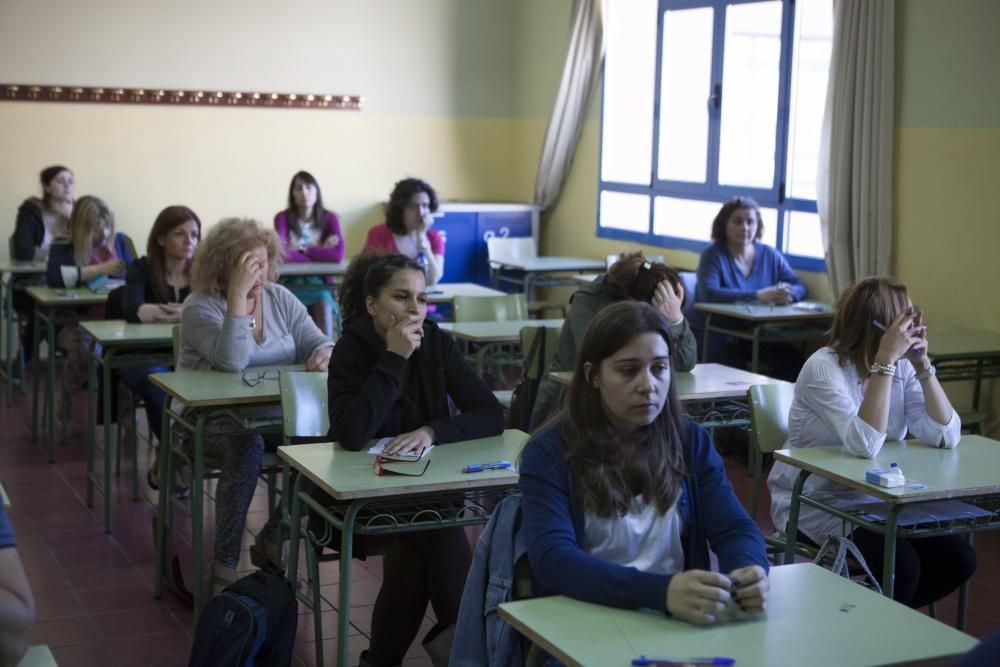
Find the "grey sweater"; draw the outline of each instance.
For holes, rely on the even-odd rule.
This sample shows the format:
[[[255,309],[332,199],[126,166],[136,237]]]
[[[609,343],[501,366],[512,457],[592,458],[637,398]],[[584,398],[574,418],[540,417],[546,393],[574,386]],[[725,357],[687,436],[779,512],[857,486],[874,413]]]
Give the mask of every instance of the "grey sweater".
[[[286,288],[275,283],[267,283],[263,289],[263,322],[257,325],[264,327],[262,342],[258,344],[251,333],[249,316],[228,315],[226,299],[193,292],[184,302],[182,310],[181,345],[177,370],[216,370],[237,373],[252,367],[287,365],[302,363],[316,350],[323,347],[333,347],[333,341],[324,335],[312,320],[303,304]]]

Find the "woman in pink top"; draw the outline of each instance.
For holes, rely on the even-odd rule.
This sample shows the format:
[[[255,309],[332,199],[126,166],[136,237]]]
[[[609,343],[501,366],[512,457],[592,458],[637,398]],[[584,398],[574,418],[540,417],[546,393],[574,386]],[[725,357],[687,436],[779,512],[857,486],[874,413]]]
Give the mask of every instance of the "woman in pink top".
[[[341,262],[344,255],[344,242],[337,216],[324,208],[321,191],[317,180],[308,172],[300,171],[294,175],[289,188],[287,209],[278,213],[274,219],[274,227],[282,243],[285,262]],[[320,276],[294,276],[282,280],[283,284],[309,309],[316,324],[328,336],[332,337],[334,325],[339,319],[339,312],[330,287]]]
[[[445,242],[441,234],[431,229],[433,222],[432,214],[438,210],[438,200],[435,190],[425,181],[415,178],[407,178],[396,183],[386,208],[386,223],[370,228],[364,248],[373,248],[386,253],[401,254],[415,260],[425,267],[428,285],[436,284],[441,280],[444,269]],[[426,264],[418,258],[422,254]]]

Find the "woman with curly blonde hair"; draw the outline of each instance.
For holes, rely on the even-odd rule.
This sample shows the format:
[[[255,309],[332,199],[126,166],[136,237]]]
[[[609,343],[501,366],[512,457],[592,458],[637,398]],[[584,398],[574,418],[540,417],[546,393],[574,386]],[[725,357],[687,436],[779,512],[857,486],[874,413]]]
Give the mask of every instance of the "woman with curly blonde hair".
[[[301,302],[285,288],[275,282],[283,253],[277,234],[251,219],[226,218],[213,227],[198,247],[191,271],[192,294],[184,301],[181,320],[181,346],[177,369],[212,370],[239,373],[255,367],[269,367],[304,363],[306,371],[326,371],[334,342],[320,331]],[[220,433],[231,428],[226,417],[207,420],[206,454],[223,462],[216,500],[215,561],[213,567],[213,594],[235,581],[247,511],[254,491],[265,447],[275,448],[280,442],[254,434],[244,437],[228,437]],[[255,565],[262,566],[268,559],[281,564],[277,512],[260,532],[250,556]],[[258,411],[243,416],[260,417]],[[266,416],[276,416],[269,409]]]

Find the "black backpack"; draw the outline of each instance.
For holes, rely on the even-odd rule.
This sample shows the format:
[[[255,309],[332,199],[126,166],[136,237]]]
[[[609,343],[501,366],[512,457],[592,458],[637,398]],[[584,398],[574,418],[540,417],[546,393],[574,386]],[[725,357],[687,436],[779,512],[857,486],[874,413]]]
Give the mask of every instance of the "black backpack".
[[[233,583],[207,603],[199,616],[189,661],[189,667],[285,667],[291,663],[298,618],[296,596],[289,583],[273,565],[269,564],[266,569],[257,571]]]

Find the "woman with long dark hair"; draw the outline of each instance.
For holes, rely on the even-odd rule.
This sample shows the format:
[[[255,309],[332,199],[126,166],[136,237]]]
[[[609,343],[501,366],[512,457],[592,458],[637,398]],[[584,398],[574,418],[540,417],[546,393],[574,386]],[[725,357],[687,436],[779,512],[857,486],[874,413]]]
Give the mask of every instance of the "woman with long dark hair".
[[[520,469],[524,534],[536,589],[542,595],[561,594],[590,602],[618,607],[655,609],[697,623],[714,623],[731,602],[744,612],[763,612],[768,590],[766,550],[759,530],[740,505],[725,474],[723,464],[705,430],[683,418],[672,381],[669,325],[662,314],[647,303],[624,301],[605,307],[590,324],[580,348],[564,416],[534,435],[523,451]],[[718,556],[719,572],[711,572],[710,549]]]
[[[324,206],[321,189],[315,177],[307,171],[299,171],[294,176],[289,186],[287,208],[274,217],[274,227],[282,243],[285,262],[292,263],[317,262],[341,262],[344,256],[344,241],[338,217]],[[319,276],[292,276],[283,281],[286,287],[309,308],[315,322],[327,336],[332,336],[338,313],[331,287]]]

